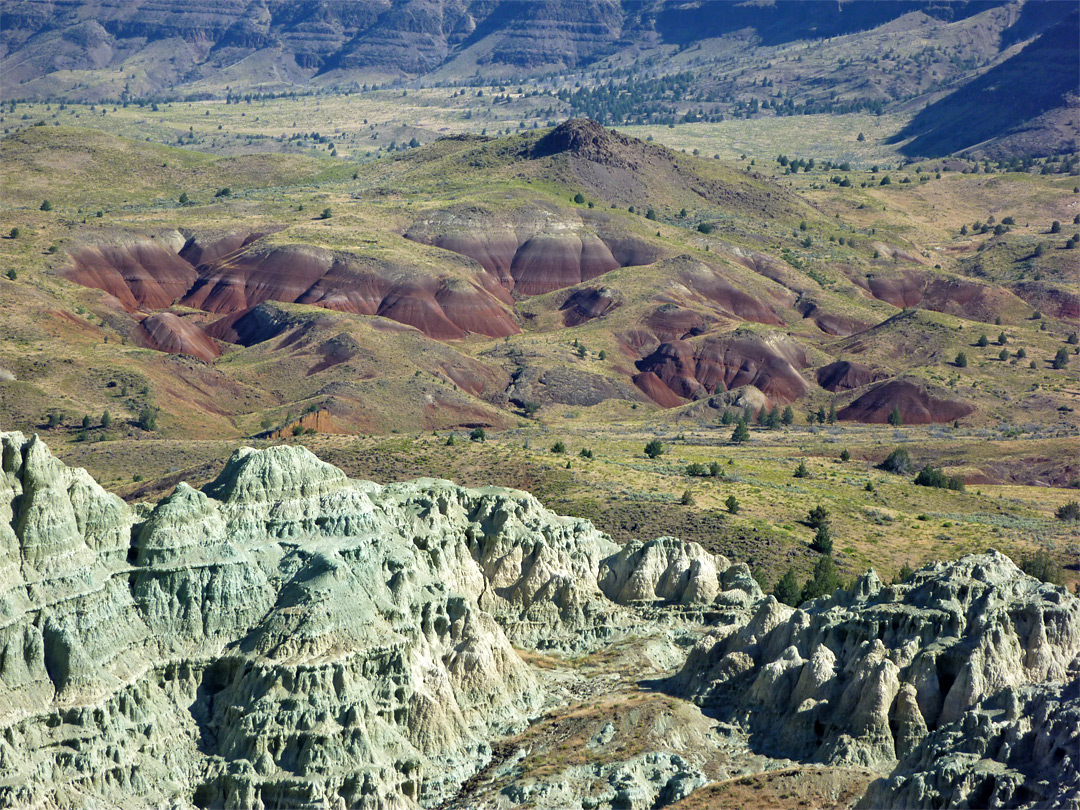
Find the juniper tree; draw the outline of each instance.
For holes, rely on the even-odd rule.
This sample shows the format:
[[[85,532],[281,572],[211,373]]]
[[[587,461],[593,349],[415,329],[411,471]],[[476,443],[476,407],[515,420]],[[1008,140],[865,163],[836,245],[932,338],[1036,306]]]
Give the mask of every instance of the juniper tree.
[[[801,588],[797,579],[796,574],[793,568],[789,568],[776,584],[773,590],[773,596],[780,602],[793,607],[798,607]]]
[[[740,419],[737,424],[732,434],[731,441],[737,444],[744,443],[750,439],[750,433],[744,420]]]

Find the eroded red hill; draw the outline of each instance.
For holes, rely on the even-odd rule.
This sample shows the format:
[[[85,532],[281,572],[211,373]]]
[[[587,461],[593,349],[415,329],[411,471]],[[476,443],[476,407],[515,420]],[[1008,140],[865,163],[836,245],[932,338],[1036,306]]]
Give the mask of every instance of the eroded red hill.
[[[889,376],[864,364],[847,361],[838,361],[819,368],[816,375],[819,386],[831,392],[854,390],[885,378]]]
[[[882,382],[875,385],[838,412],[839,419],[875,424],[886,423],[894,409],[899,412],[903,424],[924,424],[953,421],[973,413],[975,408],[969,403],[947,397],[942,394],[929,390],[928,386],[920,381],[901,379]]]
[[[85,246],[71,255],[71,264],[64,274],[67,278],[81,285],[103,290],[114,297],[131,313],[141,309],[162,309],[169,306],[187,291],[196,280],[196,269],[166,245],[150,239],[138,239],[122,244]]]
[[[308,304],[359,315],[379,315],[414,327],[435,339],[460,339],[471,333],[502,338],[520,332],[509,309],[513,301],[502,286],[478,276],[476,282],[450,275],[433,275],[304,245],[259,248],[256,244],[262,233],[233,233],[203,242],[191,237],[178,255],[162,242],[143,238],[120,245],[101,245],[82,248],[72,255],[67,277],[85,286],[99,288],[114,296],[127,311],[163,310],[175,304],[224,316],[200,338],[200,327],[175,317],[156,317],[140,332],[142,345],[166,351],[191,354],[208,359],[214,343],[207,335],[223,340],[241,339],[232,325],[250,311],[268,301]],[[185,258],[204,261],[194,268]],[[245,337],[248,346],[256,332]]]
[[[566,213],[538,201],[514,212],[503,214],[472,206],[439,210],[414,223],[404,235],[407,239],[452,251],[473,259],[499,284],[519,295],[539,295],[588,281],[618,267],[649,265],[663,256],[661,250],[637,237],[620,232],[607,215],[596,212]]]
[[[198,325],[169,312],[159,312],[151,315],[141,321],[134,333],[134,339],[139,345],[166,353],[185,354],[209,361],[221,355],[222,351],[215,341]]]
[[[817,328],[826,334],[838,337],[848,337],[869,328],[871,324],[865,321],[829,312],[825,310],[815,302],[809,301],[799,307],[799,311],[803,314],[804,319],[809,319],[813,321]]]
[[[662,344],[652,353],[636,363],[641,373],[650,372],[676,396],[686,399],[699,399],[734,388],[751,385],[763,392],[773,403],[791,403],[805,395],[810,386],[796,368],[806,366],[806,357],[801,347],[786,341],[767,341],[754,336],[736,337],[719,339],[707,339],[695,344],[683,339]],[[641,388],[656,401],[656,384],[647,379],[649,389]]]
[[[950,314],[967,319],[989,322],[1000,316],[1021,317],[1029,310],[1029,306],[1015,294],[1004,288],[965,279],[936,275],[922,270],[909,270],[900,273],[872,274],[865,278],[853,277],[853,281],[864,289],[873,297],[900,308],[917,307]]]
[[[665,408],[672,408],[680,406],[685,402],[676,394],[652,371],[646,371],[633,376],[633,383],[644,393],[657,404]]]
[[[702,334],[705,328],[705,319],[697,312],[672,304],[663,304],[651,313],[647,318],[645,322],[648,327],[657,337],[661,341],[669,341],[682,340]]]

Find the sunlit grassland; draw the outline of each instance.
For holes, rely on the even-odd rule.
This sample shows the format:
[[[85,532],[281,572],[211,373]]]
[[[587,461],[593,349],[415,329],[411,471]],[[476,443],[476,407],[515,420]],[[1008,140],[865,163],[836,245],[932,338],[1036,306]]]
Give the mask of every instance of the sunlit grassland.
[[[790,565],[806,572],[816,555],[809,547],[814,532],[805,524],[808,509],[822,504],[828,509],[836,558],[850,577],[872,566],[887,580],[901,567],[997,548],[1017,558],[1037,548],[1046,548],[1064,562],[1076,562],[1080,547],[1078,528],[1054,518],[1056,507],[1076,498],[1076,490],[1004,485],[970,485],[962,492],[915,486],[911,475],[892,475],[877,468],[877,462],[896,445],[907,448],[918,466],[937,457],[977,457],[989,451],[983,438],[960,430],[955,437],[939,438],[937,429],[837,426],[815,429],[797,427],[778,432],[754,429],[747,445],[731,445],[728,428],[709,426],[681,429],[590,424],[544,426],[524,419],[518,428],[488,434],[487,442],[469,442],[466,431],[452,431],[457,440],[449,447],[446,433],[376,436],[313,435],[299,440],[355,477],[387,481],[425,476],[444,477],[469,486],[492,484],[528,489],[563,513],[593,518],[603,530],[609,507],[643,514],[640,538],[687,529],[692,539],[737,558],[743,542],[761,533],[774,544],[770,552],[755,555],[760,574],[771,584]],[[131,481],[130,471],[138,466],[145,481],[187,470],[194,484],[210,479],[238,442],[153,441],[130,444],[109,442],[55,447],[68,462],[86,466],[111,489],[130,496],[142,483]],[[1028,453],[1049,449],[1046,440],[1030,439],[1002,443],[999,454]],[[720,462],[720,477],[690,477],[688,464]],[[646,441],[659,437],[666,451],[655,460],[642,453]],[[803,459],[810,477],[795,478],[794,470]],[[728,512],[728,497],[738,499],[738,514]],[[551,452],[557,441],[565,445],[566,453]],[[1062,441],[1080,452],[1076,437]],[[581,449],[593,451],[591,460],[580,456]],[[688,489],[693,504],[680,503]],[[839,458],[845,448],[852,457],[846,462]]]

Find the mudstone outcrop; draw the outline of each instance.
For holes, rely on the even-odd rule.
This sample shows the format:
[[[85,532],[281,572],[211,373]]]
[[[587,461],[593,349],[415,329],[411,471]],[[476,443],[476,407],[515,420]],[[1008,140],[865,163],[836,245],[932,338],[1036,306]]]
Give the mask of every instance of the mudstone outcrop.
[[[871,786],[863,807],[995,807],[1077,805],[1077,757],[1076,692],[1080,679],[1080,602],[1062,589],[1025,576],[1007,556],[993,551],[924,567],[900,584],[884,585],[871,569],[850,592],[841,590],[794,609],[767,597],[746,626],[713,629],[696,645],[670,687],[708,707],[714,716],[746,726],[758,749],[773,756],[834,765],[867,767],[895,774]]]
[[[767,756],[870,766],[886,777],[871,786],[866,806],[935,806],[986,798],[995,806],[1076,805],[1080,600],[1023,574],[995,551],[925,568],[899,585],[885,586],[871,572],[854,587],[792,610],[763,595],[748,568],[671,537],[617,545],[584,520],[555,516],[527,493],[495,488],[467,489],[433,478],[383,486],[351,479],[299,446],[239,450],[202,491],[182,484],[160,503],[130,506],[100,487],[85,471],[66,467],[38,438],[0,432],[0,807],[433,807],[452,800],[489,761],[498,739],[525,729],[559,698],[522,651],[558,655],[596,651],[620,639],[643,636],[700,638],[665,688],[748,733],[749,746]],[[517,784],[501,795],[512,803],[576,807],[575,779],[612,785],[593,806],[664,807],[709,782],[705,770],[675,751],[646,751],[623,761],[566,770]]]

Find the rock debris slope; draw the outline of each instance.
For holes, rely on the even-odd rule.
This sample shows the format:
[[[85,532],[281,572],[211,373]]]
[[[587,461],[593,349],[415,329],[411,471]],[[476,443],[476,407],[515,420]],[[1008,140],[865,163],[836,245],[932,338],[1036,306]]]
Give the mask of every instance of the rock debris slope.
[[[526,493],[497,489],[467,490],[435,479],[383,487],[353,480],[300,447],[238,451],[204,492],[182,485],[159,505],[130,508],[81,471],[63,466],[37,437],[1,433],[0,542],[0,806],[77,806],[97,801],[129,807],[177,801],[204,807],[344,806],[408,807],[438,803],[490,758],[490,739],[524,727],[543,701],[543,689],[511,646],[576,649],[629,631],[629,611],[603,595],[596,579],[603,562],[629,600],[693,602],[716,596],[724,564],[694,545],[666,539],[647,556],[648,570],[640,571],[586,521],[554,516]]]
[[[902,584],[886,587],[870,572],[854,588],[791,610],[762,595],[747,568],[670,537],[618,546],[583,520],[555,516],[526,493],[494,488],[468,489],[430,479],[384,486],[353,480],[298,446],[239,450],[201,492],[182,484],[163,502],[130,507],[98,486],[85,471],[63,466],[38,438],[0,432],[0,807],[316,807],[411,808],[467,803],[489,762],[507,772],[497,748],[568,697],[557,680],[528,665],[514,648],[579,653],[636,636],[667,644],[674,638],[702,637],[667,688],[700,704],[735,740],[747,734],[752,755],[867,768],[883,776],[863,799],[866,806],[1079,806],[1077,744],[1080,602],[1063,590],[1038,583],[994,551],[924,568]],[[658,807],[677,801],[710,780],[699,764],[718,754],[711,722],[702,717],[701,752],[642,749],[614,761],[524,773],[483,806],[584,806],[576,800],[596,778],[615,786],[589,807]],[[607,746],[614,731],[599,730],[596,745]]]

